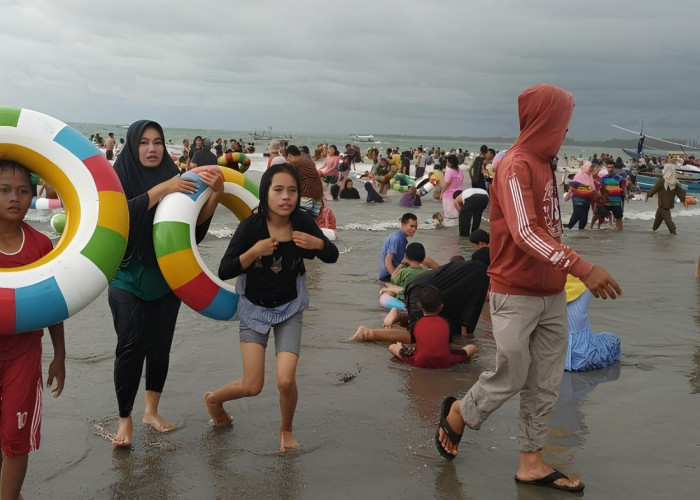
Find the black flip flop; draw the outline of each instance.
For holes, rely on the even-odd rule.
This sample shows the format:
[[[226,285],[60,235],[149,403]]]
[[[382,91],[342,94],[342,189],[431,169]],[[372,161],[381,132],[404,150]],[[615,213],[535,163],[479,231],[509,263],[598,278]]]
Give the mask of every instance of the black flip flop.
[[[554,472],[540,479],[527,481],[519,479],[516,474],[515,479],[516,483],[550,488],[572,492],[579,492],[583,490],[585,486],[581,481],[577,487],[572,487],[563,485],[559,485],[555,483],[556,480],[564,478],[565,479],[570,479],[566,475],[554,468]]]
[[[457,434],[448,423],[446,419],[450,411],[452,404],[458,400],[454,397],[450,396],[443,399],[442,406],[441,416],[438,429],[435,435],[435,442],[440,455],[448,461],[452,461],[457,456],[448,452],[441,444],[439,437],[439,429],[442,429],[447,435],[451,443],[454,445],[458,444],[461,440],[463,434]]]

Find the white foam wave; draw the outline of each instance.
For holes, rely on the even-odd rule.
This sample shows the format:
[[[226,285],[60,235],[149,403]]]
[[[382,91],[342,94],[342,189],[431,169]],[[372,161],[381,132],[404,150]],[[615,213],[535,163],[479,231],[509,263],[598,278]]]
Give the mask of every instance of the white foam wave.
[[[233,236],[234,232],[234,231],[228,228],[224,227],[225,228],[212,230],[211,228],[208,232],[208,233],[220,239],[223,238],[229,238]]]
[[[400,228],[400,223],[397,221],[377,221],[379,222],[367,223],[350,223],[339,227],[338,230],[353,230],[377,232]],[[435,229],[435,221],[429,220],[419,224],[419,229],[426,230]]]
[[[655,210],[653,211],[635,212],[631,212],[625,211],[624,215],[624,219],[635,220],[640,220],[647,221],[655,219]],[[675,210],[671,212],[673,217],[691,217],[700,216],[700,210]]]

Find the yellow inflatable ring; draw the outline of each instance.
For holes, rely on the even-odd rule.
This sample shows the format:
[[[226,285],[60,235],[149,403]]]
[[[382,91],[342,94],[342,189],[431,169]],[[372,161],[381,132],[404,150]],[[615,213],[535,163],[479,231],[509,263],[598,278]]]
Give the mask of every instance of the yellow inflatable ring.
[[[187,305],[204,316],[219,320],[230,320],[234,318],[238,303],[238,296],[233,286],[225,283],[207,268],[198,251],[195,240],[195,228],[198,215],[211,194],[211,190],[204,184],[194,169],[182,175],[183,179],[191,180],[197,183],[197,192],[193,194],[171,193],[161,200],[156,211],[153,230],[154,246],[158,263],[165,280],[177,296]],[[224,177],[224,193],[219,202],[228,208],[240,221],[252,215],[252,210],[258,206],[258,186],[239,172],[227,167],[219,167]]]
[[[26,109],[0,108],[0,159],[16,161],[44,179],[57,190],[66,209],[66,227],[59,241],[50,253],[33,263],[17,268],[0,268],[0,334],[12,334],[35,330],[61,322],[82,309],[100,295],[118,268],[126,247],[129,221],[127,204],[121,184],[111,165],[86,137],[64,123],[47,115]]]

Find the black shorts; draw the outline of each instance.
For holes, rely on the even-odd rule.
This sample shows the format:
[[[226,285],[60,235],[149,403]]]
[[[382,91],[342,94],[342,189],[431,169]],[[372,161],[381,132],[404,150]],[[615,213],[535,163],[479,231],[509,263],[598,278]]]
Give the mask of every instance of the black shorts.
[[[607,216],[610,212],[610,208],[603,205],[598,205],[595,210],[595,215],[599,217],[607,217]]]
[[[623,218],[623,207],[621,206],[613,206],[609,207],[606,207],[610,213],[611,212],[612,212],[615,219],[618,220]]]

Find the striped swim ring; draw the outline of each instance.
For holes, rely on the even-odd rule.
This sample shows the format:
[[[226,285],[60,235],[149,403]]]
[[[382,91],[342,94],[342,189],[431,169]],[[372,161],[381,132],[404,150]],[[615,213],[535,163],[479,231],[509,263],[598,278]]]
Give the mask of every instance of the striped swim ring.
[[[63,207],[63,203],[61,199],[53,199],[34,196],[31,202],[30,209],[48,210],[49,209],[58,209]]]
[[[243,153],[237,152],[233,153],[226,153],[218,158],[217,162],[219,166],[227,167],[232,168],[232,164],[238,164],[237,170],[241,173],[245,173],[251,165],[251,161],[249,157]]]
[[[12,334],[35,330],[61,322],[82,309],[100,295],[118,268],[126,247],[129,220],[126,199],[120,182],[109,162],[82,134],[55,118],[28,109],[0,108],[0,159],[16,161],[42,177],[57,190],[66,209],[66,227],[59,241],[51,252],[35,262],[21,267],[0,269],[0,334]]]
[[[411,187],[415,185],[415,181],[407,175],[398,173],[390,180],[390,187],[395,190],[399,192],[406,192]]]
[[[158,263],[165,280],[177,296],[187,305],[204,316],[219,320],[230,320],[234,317],[238,303],[238,295],[232,285],[225,283],[207,268],[202,259],[195,243],[195,229],[197,217],[212,192],[199,177],[195,169],[182,175],[183,178],[197,183],[197,192],[192,194],[172,193],[163,198],[158,205],[155,216],[153,232],[154,246]],[[259,203],[257,186],[238,171],[225,167],[218,167],[224,175],[224,193],[221,198],[220,203],[232,211],[239,220],[243,220],[251,215],[252,211]]]
[[[434,188],[437,183],[438,182],[429,175],[429,174],[422,177],[416,181],[415,185],[417,189],[417,194],[421,197],[430,192]]]

